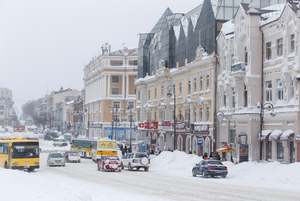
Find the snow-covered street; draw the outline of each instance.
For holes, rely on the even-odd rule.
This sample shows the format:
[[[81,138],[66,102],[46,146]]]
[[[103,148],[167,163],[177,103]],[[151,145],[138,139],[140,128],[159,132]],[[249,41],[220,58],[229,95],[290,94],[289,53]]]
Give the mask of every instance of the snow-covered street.
[[[276,162],[270,163],[263,163],[249,162],[236,165],[227,162],[223,163],[228,166],[229,174],[225,179],[213,178],[192,177],[191,170],[194,164],[202,159],[197,156],[177,151],[173,152],[163,152],[158,156],[152,156],[149,172],[139,171],[129,171],[125,169],[120,172],[105,172],[97,171],[96,164],[89,159],[82,159],[80,163],[67,163],[65,167],[46,167],[46,160],[49,150],[67,150],[71,147],[58,148],[52,146],[52,141],[45,141],[41,139],[40,144],[44,153],[40,153],[40,159],[41,167],[32,173],[14,170],[7,170],[0,167],[1,187],[1,200],[50,200],[94,201],[102,199],[111,200],[178,200],[300,200],[300,174],[296,174],[300,168],[300,164],[296,163],[288,165],[284,165]]]

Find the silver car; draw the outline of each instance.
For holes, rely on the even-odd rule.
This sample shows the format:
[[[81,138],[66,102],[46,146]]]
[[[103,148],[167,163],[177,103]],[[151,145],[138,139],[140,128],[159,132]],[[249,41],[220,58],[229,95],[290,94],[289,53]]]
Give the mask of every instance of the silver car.
[[[64,154],[58,153],[49,153],[48,157],[47,158],[47,166],[63,166],[64,168],[65,164],[65,159],[63,155]]]

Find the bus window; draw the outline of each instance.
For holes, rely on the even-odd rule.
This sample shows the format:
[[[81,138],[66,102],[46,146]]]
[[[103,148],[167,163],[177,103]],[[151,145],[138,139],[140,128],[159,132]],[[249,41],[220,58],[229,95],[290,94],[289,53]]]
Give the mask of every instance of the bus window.
[[[8,143],[0,143],[0,154],[7,154],[8,152]]]

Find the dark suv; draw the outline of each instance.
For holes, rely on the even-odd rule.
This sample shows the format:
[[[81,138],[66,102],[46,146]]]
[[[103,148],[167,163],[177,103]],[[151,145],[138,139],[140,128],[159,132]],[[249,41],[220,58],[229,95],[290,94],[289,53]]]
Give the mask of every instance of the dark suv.
[[[57,133],[53,132],[49,132],[49,131],[45,134],[44,139],[45,140],[53,140],[55,138],[59,137]]]

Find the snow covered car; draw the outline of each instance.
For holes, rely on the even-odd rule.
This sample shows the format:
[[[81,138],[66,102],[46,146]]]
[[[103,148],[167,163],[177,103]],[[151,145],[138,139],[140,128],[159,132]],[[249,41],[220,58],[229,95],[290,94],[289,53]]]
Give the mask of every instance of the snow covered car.
[[[97,166],[97,170],[100,171],[100,170],[105,171],[118,171],[120,172],[122,168],[121,162],[118,156],[104,156],[98,161]]]
[[[65,164],[65,159],[63,155],[64,154],[58,153],[49,153],[48,157],[47,158],[47,166],[63,166],[64,168]]]
[[[192,172],[193,177],[195,177],[198,175],[202,175],[204,179],[205,178],[210,177],[220,176],[223,178],[225,178],[228,173],[227,168],[227,167],[223,165],[220,161],[216,160],[211,160],[207,159],[209,160],[203,160],[201,161],[193,167]]]
[[[81,153],[78,151],[66,151],[64,154],[66,162],[76,162],[80,163],[81,161],[80,162],[81,157]]]
[[[142,152],[139,152],[135,153],[130,153],[126,155],[126,156],[121,159],[122,165],[123,170],[125,167],[129,169],[127,170],[133,170],[133,168],[136,168],[138,171],[141,167],[142,168],[146,171],[150,170],[149,169],[150,159],[148,159],[148,157],[146,153]]]

